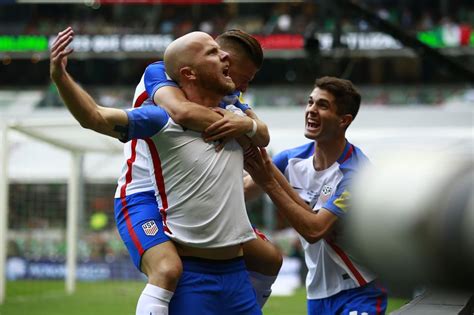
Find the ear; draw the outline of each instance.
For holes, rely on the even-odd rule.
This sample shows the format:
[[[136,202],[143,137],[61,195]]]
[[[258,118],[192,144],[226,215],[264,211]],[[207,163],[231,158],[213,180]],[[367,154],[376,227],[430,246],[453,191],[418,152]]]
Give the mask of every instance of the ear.
[[[340,119],[340,124],[345,130],[350,125],[353,120],[353,116],[350,114],[344,114],[346,115],[342,115]]]
[[[196,80],[196,75],[194,71],[191,67],[182,67],[180,70],[180,76],[186,80],[189,81]]]

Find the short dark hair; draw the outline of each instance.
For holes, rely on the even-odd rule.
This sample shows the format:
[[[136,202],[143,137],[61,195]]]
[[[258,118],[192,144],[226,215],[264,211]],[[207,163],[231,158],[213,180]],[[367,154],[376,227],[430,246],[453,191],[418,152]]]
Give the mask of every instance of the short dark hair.
[[[259,42],[256,38],[249,34],[241,30],[236,29],[232,29],[226,31],[218,36],[217,35],[216,41],[222,46],[238,46],[241,50],[253,63],[259,70],[262,66],[263,60],[263,51],[261,46]]]
[[[315,81],[315,86],[322,90],[325,90],[331,93],[335,98],[335,102],[337,106],[337,113],[340,115],[350,114],[355,118],[357,114],[360,107],[361,100],[361,96],[351,81],[334,77],[325,76],[320,78]]]

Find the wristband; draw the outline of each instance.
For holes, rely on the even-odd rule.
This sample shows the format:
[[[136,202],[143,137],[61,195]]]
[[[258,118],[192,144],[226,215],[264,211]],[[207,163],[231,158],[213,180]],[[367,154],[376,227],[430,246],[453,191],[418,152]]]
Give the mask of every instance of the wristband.
[[[247,136],[251,138],[256,134],[257,130],[257,124],[255,120],[253,118],[252,121],[253,125],[252,126],[252,130],[246,133]]]

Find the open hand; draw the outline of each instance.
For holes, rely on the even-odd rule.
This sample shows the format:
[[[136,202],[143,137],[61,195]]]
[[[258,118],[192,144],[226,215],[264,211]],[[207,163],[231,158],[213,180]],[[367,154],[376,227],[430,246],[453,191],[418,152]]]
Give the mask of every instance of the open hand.
[[[64,30],[58,33],[58,35],[54,41],[51,48],[50,55],[50,75],[53,81],[59,79],[62,75],[66,73],[67,60],[67,56],[73,52],[73,48],[66,48],[72,42],[74,35],[73,28],[69,27]]]

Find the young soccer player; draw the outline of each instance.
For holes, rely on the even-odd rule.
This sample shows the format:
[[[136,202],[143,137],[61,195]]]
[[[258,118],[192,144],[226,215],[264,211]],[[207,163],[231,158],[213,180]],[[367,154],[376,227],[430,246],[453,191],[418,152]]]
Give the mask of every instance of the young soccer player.
[[[245,180],[245,190],[248,197],[255,196],[259,190],[256,183],[268,194],[279,211],[284,215],[299,234],[304,251],[308,271],[306,282],[308,305],[308,315],[333,314],[384,314],[387,303],[386,292],[375,284],[375,276],[363,266],[356,262],[338,242],[338,233],[343,232],[343,223],[348,207],[348,201],[350,197],[350,181],[361,165],[367,162],[367,158],[360,149],[350,143],[345,137],[346,131],[358,113],[361,97],[350,81],[329,77],[324,77],[317,80],[314,90],[310,94],[305,112],[305,136],[313,141],[305,145],[284,151],[274,157],[272,162],[264,150],[257,154],[247,156],[245,168],[251,174]]]

